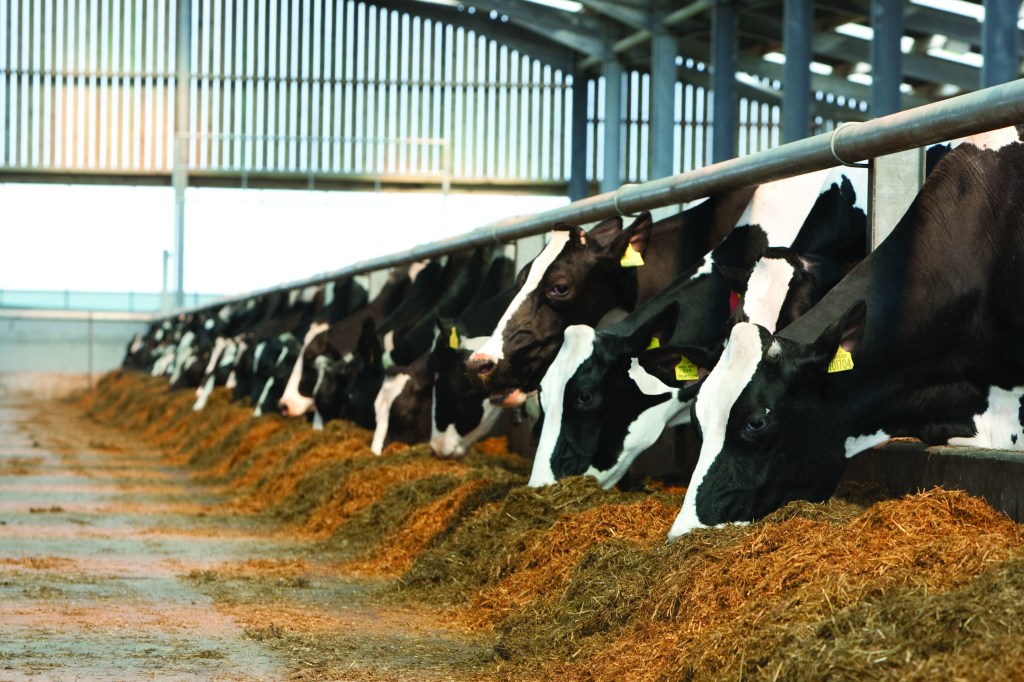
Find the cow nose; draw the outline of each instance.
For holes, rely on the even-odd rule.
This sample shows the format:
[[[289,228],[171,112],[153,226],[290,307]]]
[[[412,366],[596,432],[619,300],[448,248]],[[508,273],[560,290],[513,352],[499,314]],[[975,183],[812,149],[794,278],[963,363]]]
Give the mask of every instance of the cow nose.
[[[474,353],[466,361],[466,367],[471,372],[483,376],[489,375],[495,368],[496,364],[493,359],[485,355]]]
[[[289,416],[289,407],[287,403],[283,401],[280,401],[277,406],[280,413],[284,416]]]

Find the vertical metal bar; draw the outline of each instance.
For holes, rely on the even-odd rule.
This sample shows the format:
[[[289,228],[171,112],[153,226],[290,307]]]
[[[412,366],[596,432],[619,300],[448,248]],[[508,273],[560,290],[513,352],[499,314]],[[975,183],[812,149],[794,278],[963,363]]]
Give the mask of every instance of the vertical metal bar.
[[[247,116],[253,95],[249,73],[248,61],[249,47],[249,0],[242,0],[241,23],[241,55],[239,73],[240,99],[239,124],[237,130],[241,136],[238,147],[239,157],[237,167],[245,169],[247,167],[246,160],[250,150],[250,140],[248,136]]]
[[[523,56],[523,97],[521,101],[520,119],[525,126],[525,131],[520,137],[520,143],[523,147],[524,155],[523,166],[520,170],[521,177],[531,177],[533,172],[531,152],[533,147],[532,141],[533,137],[532,132],[534,121],[532,101],[533,62],[528,56]]]
[[[378,115],[378,121],[382,122],[381,128],[375,131],[375,137],[381,138],[377,143],[378,151],[381,155],[381,167],[385,173],[390,169],[390,152],[388,139],[393,135],[391,128],[391,115],[392,111],[391,100],[392,85],[394,77],[392,70],[395,66],[392,59],[392,13],[386,9],[381,9],[379,16],[378,32],[379,40],[378,46],[383,68],[378,69],[378,74],[381,81],[378,91],[378,95],[381,105],[379,110],[383,115]]]
[[[152,68],[147,59],[148,55],[147,45],[148,5],[148,0],[137,0],[141,5],[140,20],[141,24],[140,47],[140,61],[139,70],[142,76],[139,80],[140,97],[139,124],[138,139],[140,167],[146,168],[146,143],[147,139],[146,122],[148,79],[145,74]]]
[[[165,75],[163,79],[164,107],[161,136],[161,168],[168,168],[173,165],[172,160],[169,164],[168,148],[173,152],[175,141],[168,134],[171,127],[167,124],[171,119],[172,102],[173,98],[170,86],[171,80],[167,75],[171,70],[170,53],[170,32],[172,16],[171,12],[172,4],[171,0],[164,0],[164,48],[163,71]]]
[[[570,177],[568,185],[568,196],[571,201],[576,201],[588,196],[588,184],[586,174],[587,112],[587,82],[580,70],[573,74],[572,92],[571,132]]]
[[[714,93],[712,161],[717,163],[732,158],[735,154],[735,144],[734,140],[736,116],[735,105],[735,74],[737,70],[738,48],[738,8],[735,0],[717,0],[712,11],[712,88]]]
[[[230,5],[225,7],[225,23],[228,27],[230,39],[230,47],[227,58],[227,102],[226,129],[222,126],[222,134],[226,142],[226,161],[222,156],[222,164],[233,170],[237,168],[235,161],[236,146],[238,142],[235,123],[236,119],[236,102],[241,86],[238,74],[238,65],[239,13],[237,0],[231,0]],[[227,19],[228,12],[230,6],[230,24]]]
[[[115,71],[113,60],[115,50],[114,35],[114,16],[112,0],[107,1],[107,51],[106,68],[108,72],[106,80],[107,91],[106,95],[106,123],[107,127],[106,142],[106,165],[109,169],[115,166],[113,155],[113,138],[116,133],[113,117],[115,81],[113,75]]]
[[[219,63],[216,67],[217,71],[215,81],[218,92],[219,107],[216,146],[216,167],[224,167],[225,122],[226,106],[225,94],[229,86],[230,80],[226,69],[227,63],[226,51],[227,43],[227,27],[228,21],[226,0],[220,0],[220,10],[219,14],[220,24],[220,40]],[[211,152],[211,163],[214,158]]]
[[[269,102],[271,91],[270,66],[269,48],[270,44],[270,10],[269,1],[264,6],[264,38],[263,45],[257,49],[263,58],[263,119],[262,142],[263,150],[261,162],[262,168],[267,169],[271,168],[269,157],[270,152]],[[278,0],[278,11],[280,8],[280,0]]]
[[[282,65],[287,63],[282,61],[282,55],[286,50],[286,32],[282,27],[287,20],[287,15],[290,4],[286,1],[286,10],[282,13],[281,8],[282,0],[278,0],[276,53],[276,69],[275,74],[277,79],[274,89],[274,122],[271,129],[272,138],[272,160],[268,167],[270,170],[279,168],[278,159],[281,134],[279,127],[281,115],[281,107],[284,99],[282,88],[286,87],[287,80]]]
[[[74,78],[74,85],[72,91],[72,153],[71,166],[79,169],[78,158],[78,132],[79,124],[78,112],[81,93],[83,89],[79,58],[79,46],[81,38],[80,17],[80,2],[74,2],[75,9],[73,22],[74,26],[74,40],[73,53],[74,57],[73,68],[76,74]]]
[[[149,84],[150,102],[150,122],[147,139],[149,140],[151,166],[155,171],[158,167],[158,154],[159,138],[157,134],[159,114],[158,102],[159,98],[158,54],[159,42],[159,0],[153,0],[152,15],[152,34],[150,40],[151,50],[150,65],[150,74],[147,79]]]
[[[49,167],[55,167],[57,163],[57,120],[58,82],[62,83],[57,76],[58,65],[57,54],[58,39],[57,0],[52,0],[51,7],[51,50],[49,79],[50,83],[50,150]]]
[[[213,149],[215,144],[213,135],[215,122],[214,113],[214,102],[219,83],[218,75],[216,71],[216,21],[214,0],[207,0],[208,11],[203,13],[210,19],[206,23],[206,36],[208,49],[206,62],[204,66],[207,99],[206,116],[206,125],[201,129],[206,135],[206,155],[205,159],[206,167],[214,167],[214,156]]]
[[[370,144],[370,132],[371,90],[376,95],[374,87],[371,83],[371,75],[370,60],[371,54],[370,45],[372,37],[369,30],[372,12],[368,7],[364,5],[363,21],[360,27],[361,31],[356,37],[355,44],[364,46],[361,68],[357,73],[356,77],[363,80],[362,123],[361,127],[354,127],[355,136],[363,138],[361,152],[362,162],[360,167],[355,168],[356,172],[369,173],[371,169],[369,164]],[[361,108],[354,105],[353,111]],[[352,119],[355,120],[355,112]]]
[[[317,162],[315,167],[319,170],[324,170],[325,164],[325,138],[327,138],[327,146],[331,148],[330,133],[330,114],[333,110],[333,98],[329,109],[324,99],[334,92],[326,86],[327,82],[328,64],[327,56],[328,50],[327,35],[327,6],[325,0],[320,1],[320,56],[318,76],[319,104],[319,112],[317,132],[317,150],[316,154]],[[325,128],[325,119],[328,124]],[[328,115],[324,117],[327,110]]]
[[[807,136],[809,131],[810,99],[810,73],[813,6],[811,0],[784,0],[783,45],[786,58],[784,73],[783,103],[782,107],[783,119],[782,139],[784,143],[802,139]]]
[[[677,68],[675,63],[676,47],[674,39],[667,33],[659,31],[653,34],[651,42],[651,65],[649,102],[648,179],[654,179],[672,175],[674,150],[672,142],[673,138],[674,90]]]
[[[174,122],[175,140],[172,176],[175,198],[174,212],[175,232],[175,253],[176,269],[174,298],[176,307],[184,306],[184,238],[185,196],[188,183],[189,124],[191,64],[191,30],[192,26],[191,13],[193,0],[176,0],[177,13],[175,68],[175,113]]]
[[[12,100],[11,91],[13,69],[14,63],[12,57],[13,48],[12,29],[13,0],[9,0],[6,4],[6,47],[5,62],[8,67],[4,73],[5,83],[4,150],[4,167],[11,167],[13,137],[11,133],[12,124]]]
[[[611,191],[622,185],[622,144],[623,140],[622,123],[622,80],[623,70],[621,64],[612,58],[603,62],[602,71],[604,79],[604,132],[603,136],[604,152],[603,176],[600,187],[601,192]]]
[[[983,60],[980,87],[985,88],[1015,80],[1018,76],[1018,13],[1020,6],[1020,0],[984,0],[985,19],[982,23],[982,50]]]
[[[116,150],[118,167],[124,167],[123,136],[121,129],[124,124],[124,103],[128,90],[128,80],[130,76],[125,76],[125,53],[127,41],[125,35],[126,16],[127,12],[124,4],[132,0],[123,0],[119,14],[118,33],[119,54],[118,63],[118,68],[121,73],[118,80],[119,84],[119,89],[117,97],[117,133]]]
[[[25,143],[26,150],[24,166],[32,166],[32,157],[31,152],[34,146],[33,134],[34,106],[34,78],[33,73],[34,69],[35,17],[34,7],[35,3],[30,1],[28,9],[27,43],[28,45],[26,70],[24,80],[27,92],[26,104],[27,112]],[[21,37],[24,41],[25,34]]]
[[[904,17],[902,0],[872,0],[871,7],[874,35],[870,49],[872,73],[870,112],[872,117],[884,116],[900,110],[900,86],[902,75],[902,53],[900,44],[903,32]]]
[[[461,40],[456,43],[457,49],[461,46],[463,55],[462,64],[463,68],[461,89],[462,99],[461,116],[462,131],[460,147],[461,171],[464,177],[472,177],[472,169],[470,165],[471,144],[469,136],[469,124],[468,120],[469,108],[469,64],[471,57],[471,32],[464,29],[461,33]]]

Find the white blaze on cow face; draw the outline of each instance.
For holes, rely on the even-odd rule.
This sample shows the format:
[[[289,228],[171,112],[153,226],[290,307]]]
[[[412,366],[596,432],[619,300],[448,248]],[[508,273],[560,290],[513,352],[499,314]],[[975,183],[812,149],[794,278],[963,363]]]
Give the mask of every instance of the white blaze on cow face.
[[[202,385],[196,389],[196,401],[193,406],[193,411],[201,411],[206,405],[214,387],[215,381],[214,373],[221,355],[228,344],[228,340],[222,337],[218,337],[215,342],[210,359],[204,373],[206,378]]]
[[[565,388],[568,382],[583,362],[592,356],[594,347],[595,329],[584,325],[570,325],[565,331],[562,346],[540,382],[540,402],[545,416],[528,486],[535,487],[556,483],[551,461],[554,454],[562,424]]]
[[[995,386],[990,386],[988,404],[985,412],[974,416],[975,435],[968,437],[955,437],[948,440],[949,445],[1014,450],[1024,449],[1024,435],[1020,421],[1021,399],[1024,394],[1024,386],[1005,389]]]
[[[640,413],[629,426],[616,464],[607,470],[599,470],[592,466],[584,473],[597,479],[603,488],[609,489],[620,480],[638,456],[654,444],[666,427],[689,423],[689,418],[691,401],[682,402],[674,395],[667,400]],[[678,390],[665,384],[642,368],[637,358],[632,358],[628,374],[642,393],[653,396],[668,393],[677,394]]]
[[[305,396],[300,393],[298,388],[304,369],[304,352],[311,341],[318,335],[326,331],[329,325],[325,322],[316,322],[311,324],[305,336],[297,358],[279,403],[281,413],[285,416],[294,417],[304,414],[313,408],[314,401],[311,396]]]
[[[503,334],[510,320],[515,313],[524,303],[529,295],[536,291],[547,270],[567,244],[570,237],[569,231],[565,230],[553,231],[548,242],[542,251],[531,264],[525,282],[500,319],[493,333],[480,349],[472,355],[470,359],[481,359],[496,362],[504,358],[503,341]]]
[[[371,443],[371,450],[375,455],[380,455],[383,449],[388,430],[390,413],[393,403],[399,396],[411,378],[410,374],[402,373],[385,379],[374,401],[376,421],[374,434]]]
[[[178,381],[189,360],[194,356],[194,350],[192,344],[195,339],[195,334],[191,331],[187,331],[182,337],[177,347],[174,357],[174,364],[170,380],[172,384]]]
[[[785,259],[775,258],[761,258],[755,264],[747,283],[747,287],[743,299],[743,310],[751,322],[764,326],[769,332],[774,333],[782,307],[789,291],[789,285],[795,273],[794,267]]]
[[[697,396],[694,410],[702,431],[703,439],[697,464],[686,493],[682,507],[669,533],[670,541],[696,528],[705,527],[696,514],[696,497],[708,471],[724,447],[728,419],[734,404],[753,377],[762,359],[762,347],[759,328],[751,323],[739,323],[733,327],[721,358],[707,377]]]

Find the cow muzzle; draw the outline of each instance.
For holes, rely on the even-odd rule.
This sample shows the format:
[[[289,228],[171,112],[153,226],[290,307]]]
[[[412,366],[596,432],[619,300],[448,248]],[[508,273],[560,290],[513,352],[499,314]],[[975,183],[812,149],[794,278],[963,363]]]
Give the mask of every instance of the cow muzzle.
[[[488,355],[480,353],[473,353],[466,361],[466,368],[469,373],[476,376],[482,381],[486,382],[487,379],[495,369],[497,365],[496,359]]]

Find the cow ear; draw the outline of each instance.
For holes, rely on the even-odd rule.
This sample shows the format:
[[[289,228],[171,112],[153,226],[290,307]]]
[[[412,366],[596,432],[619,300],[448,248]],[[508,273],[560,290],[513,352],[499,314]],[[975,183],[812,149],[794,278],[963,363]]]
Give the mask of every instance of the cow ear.
[[[713,264],[713,268],[723,279],[732,290],[740,294],[745,293],[751,270],[733,266]]]
[[[853,369],[856,363],[856,357],[862,341],[866,322],[866,304],[864,300],[857,300],[841,317],[830,324],[815,341],[813,348],[813,363],[818,369],[825,368],[831,373]]]
[[[645,350],[637,359],[642,368],[667,385],[680,388],[692,385],[707,375],[717,361],[721,349],[706,349],[694,346],[663,346]]]
[[[622,267],[633,267],[643,265],[643,260],[651,234],[652,224],[652,218],[649,212],[643,211],[628,228],[620,232],[612,241],[609,246],[610,255],[620,259]]]
[[[609,242],[621,233],[623,226],[623,222],[621,217],[616,216],[602,221],[589,230],[587,234],[591,238],[597,240],[598,243],[605,244]]]

